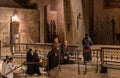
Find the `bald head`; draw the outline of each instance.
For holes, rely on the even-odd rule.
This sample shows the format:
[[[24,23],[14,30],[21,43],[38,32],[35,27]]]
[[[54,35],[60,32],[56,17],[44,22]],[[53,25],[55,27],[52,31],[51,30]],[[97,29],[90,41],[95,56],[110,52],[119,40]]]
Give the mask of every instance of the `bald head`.
[[[67,41],[65,39],[64,44],[67,45]]]

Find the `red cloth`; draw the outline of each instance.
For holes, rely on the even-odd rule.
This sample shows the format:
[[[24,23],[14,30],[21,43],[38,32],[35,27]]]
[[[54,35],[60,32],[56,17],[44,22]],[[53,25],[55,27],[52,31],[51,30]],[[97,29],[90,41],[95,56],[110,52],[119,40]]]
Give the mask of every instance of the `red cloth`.
[[[91,52],[91,50],[82,50],[85,52]]]

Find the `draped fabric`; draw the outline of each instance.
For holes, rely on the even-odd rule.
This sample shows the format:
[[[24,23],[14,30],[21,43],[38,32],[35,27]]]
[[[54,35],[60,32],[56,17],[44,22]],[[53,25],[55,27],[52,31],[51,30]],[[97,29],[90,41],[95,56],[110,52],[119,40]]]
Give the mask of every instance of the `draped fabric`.
[[[33,64],[27,64],[27,69],[26,73],[30,75],[33,75],[34,73],[34,65]],[[27,53],[27,57],[26,55],[27,61],[28,63],[31,62],[33,62],[33,58],[32,51],[29,50]]]
[[[35,64],[34,65],[34,73],[35,73],[39,75],[41,75],[39,67],[40,66],[39,63]],[[33,60],[34,62],[39,62],[40,59],[38,53],[35,52],[33,55]]]
[[[61,48],[59,43],[53,43],[52,48],[53,49],[49,52],[48,57],[49,62],[48,66],[49,70],[53,69],[53,68],[58,66],[60,64],[61,58],[61,51],[60,53],[61,49],[60,51]]]
[[[13,64],[10,62],[6,65],[5,72],[5,74],[13,70],[14,68]],[[13,72],[12,72],[8,74],[5,76],[8,78],[13,78]]]
[[[61,48],[59,43],[54,43],[52,46],[53,58],[53,66],[56,67],[57,67],[58,64],[60,64],[60,58],[61,54],[60,49]]]

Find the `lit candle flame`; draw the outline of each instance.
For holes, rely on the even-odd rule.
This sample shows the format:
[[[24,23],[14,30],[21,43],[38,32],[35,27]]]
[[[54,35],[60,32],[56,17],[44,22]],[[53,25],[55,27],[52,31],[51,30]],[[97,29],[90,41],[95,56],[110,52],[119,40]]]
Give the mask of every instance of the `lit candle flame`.
[[[12,21],[19,21],[19,20],[16,14],[13,16],[12,17]]]

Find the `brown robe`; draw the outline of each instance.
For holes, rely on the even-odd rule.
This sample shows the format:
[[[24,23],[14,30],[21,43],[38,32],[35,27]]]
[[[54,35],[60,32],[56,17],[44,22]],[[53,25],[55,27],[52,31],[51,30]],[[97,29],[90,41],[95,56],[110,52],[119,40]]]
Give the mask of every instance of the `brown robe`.
[[[59,43],[58,43],[53,43],[52,48],[53,55],[52,59],[53,57],[52,61],[53,67],[58,67],[56,66],[60,64],[61,57],[60,59],[61,54],[60,50],[61,52],[61,48]]]

